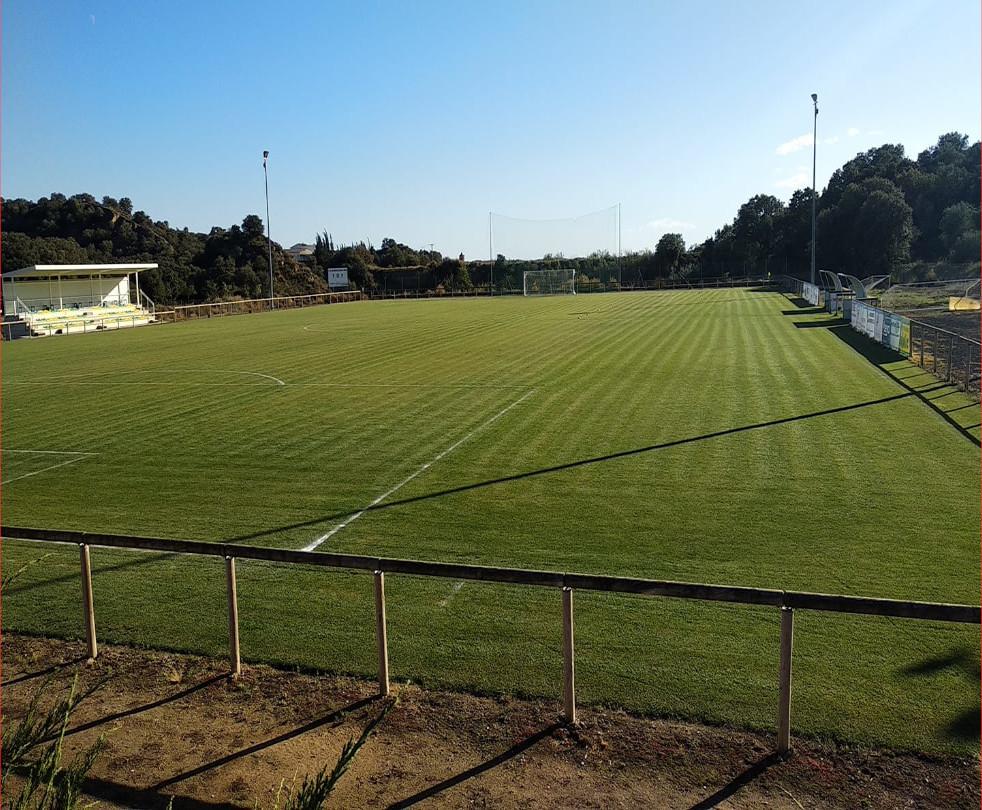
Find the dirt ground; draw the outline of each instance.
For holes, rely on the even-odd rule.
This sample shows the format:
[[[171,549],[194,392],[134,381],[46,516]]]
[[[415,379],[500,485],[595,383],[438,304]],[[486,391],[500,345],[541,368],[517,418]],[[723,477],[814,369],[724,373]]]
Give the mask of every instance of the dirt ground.
[[[579,728],[566,728],[558,723],[559,703],[428,691],[405,685],[393,687],[399,701],[343,777],[328,806],[341,808],[425,806],[435,808],[485,807],[728,808],[978,808],[981,800],[978,761],[926,758],[796,741],[795,753],[784,762],[772,757],[774,737],[683,723],[645,719],[616,711],[583,709]],[[67,737],[69,752],[81,751],[103,734],[108,744],[86,784],[86,793],[103,807],[162,808],[174,796],[174,808],[273,808],[278,791],[335,762],[343,744],[383,708],[373,683],[356,679],[291,673],[263,666],[247,666],[239,681],[228,680],[225,661],[103,645],[97,662],[85,663],[82,644],[6,634],[2,639],[4,723],[17,720],[40,685],[50,701],[63,696],[77,670],[81,686],[109,679],[78,708]]]

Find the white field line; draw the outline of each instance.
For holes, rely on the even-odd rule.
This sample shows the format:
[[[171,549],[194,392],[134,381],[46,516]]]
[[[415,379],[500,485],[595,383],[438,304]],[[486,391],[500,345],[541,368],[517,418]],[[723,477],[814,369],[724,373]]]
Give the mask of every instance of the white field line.
[[[271,376],[250,372],[234,372],[241,374],[250,374],[271,379],[279,386],[303,388],[307,387],[342,388],[402,388],[425,389],[477,389],[500,390],[520,390],[527,387],[523,385],[515,385],[464,383],[455,384],[449,383],[339,383],[305,382],[285,382]],[[113,386],[159,386],[172,387],[184,384],[191,387],[255,387],[264,385],[259,382],[162,382],[114,380],[96,381],[88,379],[69,379],[59,377],[40,380],[8,381],[3,385],[50,386],[52,380],[58,380],[54,384],[104,387]]]
[[[3,448],[2,453],[44,454],[65,455],[75,455],[84,456],[97,455],[99,453],[83,451],[66,451],[44,450],[35,450],[11,449]]]
[[[72,464],[98,454],[99,453],[71,451],[23,450],[5,450],[2,452],[13,453],[72,455],[74,457],[40,469],[7,479],[0,480],[0,485],[5,485],[25,478],[30,477],[55,469]]]
[[[469,433],[439,453],[430,461],[424,464],[406,478],[376,498],[368,505],[313,541],[301,550],[308,552],[315,550],[324,542],[361,517],[364,513],[396,492],[428,469],[435,463],[451,453],[476,434],[483,430],[532,395],[536,390],[529,391],[494,415]]]
[[[137,382],[114,379],[105,380],[91,379],[114,374],[227,374],[251,376],[269,380],[280,386],[287,384],[277,377],[262,373],[248,371],[203,369],[155,369],[153,370],[136,370],[121,372],[100,372],[66,375],[59,375],[51,376],[37,380],[9,381],[5,384],[36,385],[46,385],[55,380],[62,385],[94,385],[98,386],[113,385],[170,385],[173,383],[148,383],[144,381]],[[244,385],[241,383],[191,383],[195,385]]]

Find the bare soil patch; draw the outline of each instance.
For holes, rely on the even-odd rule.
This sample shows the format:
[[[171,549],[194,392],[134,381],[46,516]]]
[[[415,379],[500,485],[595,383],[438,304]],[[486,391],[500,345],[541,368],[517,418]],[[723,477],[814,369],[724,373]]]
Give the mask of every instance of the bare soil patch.
[[[775,739],[767,735],[636,717],[620,711],[585,709],[578,729],[559,724],[559,703],[429,691],[401,684],[394,688],[400,701],[343,778],[331,801],[331,807],[460,807],[857,808],[977,808],[981,804],[977,760],[938,759],[797,740],[794,755],[782,762],[771,756]],[[224,661],[104,645],[97,661],[85,664],[83,644],[6,634],[3,639],[3,710],[5,723],[17,719],[42,683],[50,701],[62,694],[78,671],[82,686],[108,677],[107,683],[79,707],[67,739],[69,750],[81,750],[103,734],[109,743],[87,786],[87,793],[107,807],[165,807],[172,796],[175,808],[271,807],[278,789],[335,762],[342,746],[381,709],[374,683],[345,677],[291,673],[265,666],[248,666],[239,681],[229,681]]]

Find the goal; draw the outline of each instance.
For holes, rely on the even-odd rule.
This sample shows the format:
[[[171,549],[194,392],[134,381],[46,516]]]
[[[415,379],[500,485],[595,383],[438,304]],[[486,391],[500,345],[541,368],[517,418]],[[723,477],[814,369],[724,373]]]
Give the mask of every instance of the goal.
[[[537,295],[547,295],[576,294],[575,285],[575,279],[576,271],[571,269],[546,269],[548,270],[528,271],[523,272],[523,292],[524,296]]]

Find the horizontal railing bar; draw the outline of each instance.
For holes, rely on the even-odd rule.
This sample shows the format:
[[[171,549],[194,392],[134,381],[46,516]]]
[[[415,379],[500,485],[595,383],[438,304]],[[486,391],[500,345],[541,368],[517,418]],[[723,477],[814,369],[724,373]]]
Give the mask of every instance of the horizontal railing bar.
[[[780,590],[733,586],[727,586],[630,578],[602,575],[565,574],[565,585],[575,589],[627,593],[652,596],[660,596],[751,604],[781,606],[784,592]]]
[[[980,624],[980,607],[970,605],[924,602],[853,596],[822,594],[802,592],[786,592],[784,605],[791,608],[843,613],[858,614],[976,624]]]
[[[232,306],[273,301],[281,301],[320,298],[329,296],[352,295],[361,292],[358,290],[347,290],[349,291],[328,292],[307,294],[292,296],[278,296],[272,299],[268,297],[263,298],[234,300],[195,304],[181,305],[174,305],[170,311],[209,307]]]
[[[314,552],[221,543],[114,535],[87,532],[4,526],[0,530],[3,538],[43,542],[80,544],[115,548],[218,557],[229,557],[353,570],[378,571],[418,576],[470,580],[543,587],[563,587],[584,590],[769,606],[780,606],[808,610],[978,624],[982,615],[978,606],[789,591],[761,588],[666,581],[605,575],[594,575],[376,557],[336,553]]]

